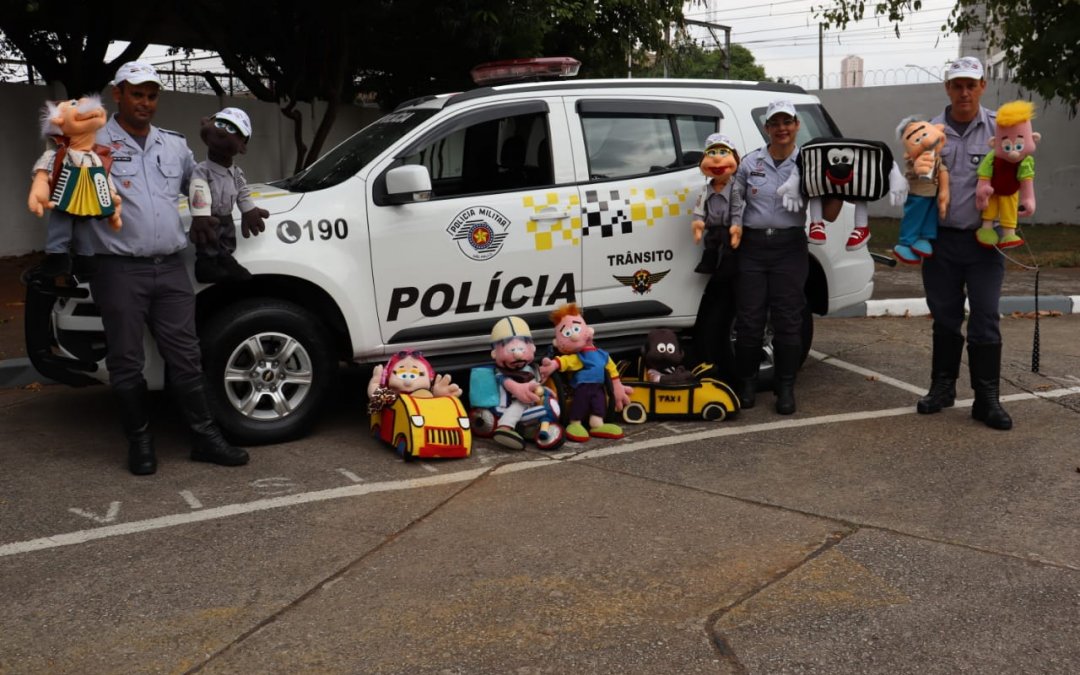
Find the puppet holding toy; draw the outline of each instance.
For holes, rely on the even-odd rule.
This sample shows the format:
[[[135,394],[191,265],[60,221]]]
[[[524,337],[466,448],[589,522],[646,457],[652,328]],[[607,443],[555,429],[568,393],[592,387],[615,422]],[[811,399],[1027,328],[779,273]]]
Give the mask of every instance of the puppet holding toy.
[[[573,396],[569,411],[569,423],[565,429],[568,440],[585,443],[590,437],[616,439],[624,437],[620,426],[604,421],[607,408],[605,378],[610,376],[614,398],[614,409],[620,412],[630,401],[631,388],[621,383],[617,367],[606,351],[597,348],[592,341],[594,330],[585,322],[577,305],[571,302],[558,308],[549,315],[555,327],[554,345],[560,354],[552,358],[543,358],[540,368],[540,380],[546,380],[555,371],[569,373]]]
[[[491,332],[492,357],[495,362],[494,368],[474,368],[469,394],[474,406],[490,402],[492,411],[497,418],[489,422],[492,436],[500,445],[515,450],[522,450],[525,446],[525,437],[518,428],[538,425],[533,439],[540,450],[554,450],[561,446],[565,439],[564,431],[558,420],[560,409],[554,393],[541,385],[538,368],[534,365],[535,347],[528,324],[518,316],[510,316],[497,321]]]
[[[941,158],[941,151],[946,141],[943,124],[930,124],[923,116],[913,115],[902,119],[897,128],[897,136],[904,148],[904,175],[908,182],[908,196],[905,202],[897,244],[894,248],[894,255],[901,263],[918,264],[922,259],[933,255],[932,241],[937,238],[939,221],[945,217],[950,201],[948,170]]]
[[[739,155],[730,138],[724,134],[717,133],[707,136],[703,157],[698,167],[708,179],[692,211],[694,218],[691,225],[695,244],[700,243],[704,237],[704,252],[694,272],[712,274],[718,267],[725,243],[729,243],[732,250],[738,248],[742,231],[741,225],[731,223],[730,212],[742,209],[732,208],[736,200],[741,201],[741,196],[733,189],[731,180],[739,164]]]
[[[240,108],[228,107],[203,120],[199,134],[207,147],[207,159],[197,164],[192,173],[189,195],[189,205],[193,217],[189,235],[196,247],[195,279],[202,283],[251,280],[251,273],[236,261],[232,254],[236,248],[236,230],[232,215],[234,204],[241,210],[241,231],[244,238],[257,235],[265,229],[264,219],[270,212],[255,206],[244,173],[234,162],[235,155],[245,153],[252,129],[248,115]]]
[[[797,168],[785,183],[778,188],[784,208],[792,212],[798,212],[807,198],[807,214],[810,220],[808,238],[810,244],[825,244],[827,240],[823,216],[822,200],[826,197],[835,197],[855,204],[854,227],[846,243],[846,250],[853,251],[865,247],[870,238],[867,203],[889,195],[892,206],[900,206],[907,197],[907,184],[887,145],[879,141],[842,138],[816,138],[800,146],[797,160]]]
[[[1003,104],[997,111],[996,132],[990,140],[991,150],[980,163],[977,170],[976,207],[982,211],[983,226],[975,232],[979,243],[984,247],[1004,249],[1022,245],[1024,240],[1016,234],[1018,214],[1029,216],[1035,212],[1034,177],[1034,151],[1042,135],[1032,131],[1031,121],[1034,116],[1034,104],[1028,101],[1018,100]],[[994,228],[995,220],[1001,225],[1002,233],[1000,238]]]
[[[71,269],[70,250],[74,226],[81,217],[107,218],[113,229],[119,230],[122,226],[120,200],[108,173],[111,163],[110,149],[95,143],[96,132],[107,123],[107,115],[98,95],[88,95],[81,98],[58,102],[47,101],[42,110],[41,122],[42,134],[55,142],[56,149],[46,151],[33,166],[33,180],[28,199],[29,210],[39,217],[49,210],[45,259],[34,275],[40,278],[51,278],[69,273]]]
[[[434,369],[420,351],[400,351],[390,358],[385,366],[379,365],[375,367],[367,388],[369,413],[377,412],[395,401],[398,394],[406,394],[418,398],[429,398],[439,396],[450,396],[459,397],[463,391],[458,385],[451,382],[450,374],[436,375]]]

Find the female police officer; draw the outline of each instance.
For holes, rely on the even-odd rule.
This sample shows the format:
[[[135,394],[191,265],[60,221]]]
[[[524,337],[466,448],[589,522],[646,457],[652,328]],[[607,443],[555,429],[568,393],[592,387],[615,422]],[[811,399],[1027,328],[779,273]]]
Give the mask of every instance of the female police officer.
[[[731,215],[733,223],[742,225],[743,230],[739,252],[739,271],[736,294],[735,355],[739,387],[738,394],[743,408],[754,407],[763,338],[767,319],[772,321],[775,374],[776,412],[783,415],[795,413],[794,382],[802,357],[801,328],[806,301],[804,288],[809,274],[809,254],[805,231],[806,207],[793,212],[785,208],[778,190],[796,168],[798,149],[796,141],[800,126],[794,105],[787,99],[770,102],[766,112],[764,128],[769,144],[747,154],[735,174],[735,188],[742,196],[742,211]],[[838,199],[828,199],[823,202],[823,215],[828,222],[835,220],[843,203]]]

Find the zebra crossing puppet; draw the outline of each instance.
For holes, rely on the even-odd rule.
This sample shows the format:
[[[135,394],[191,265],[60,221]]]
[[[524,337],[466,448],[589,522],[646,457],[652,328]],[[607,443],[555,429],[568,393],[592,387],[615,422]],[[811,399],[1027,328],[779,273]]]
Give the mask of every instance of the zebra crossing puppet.
[[[806,198],[807,213],[810,219],[810,244],[824,244],[826,240],[822,211],[822,198],[837,197],[855,204],[855,226],[846,244],[846,249],[852,251],[865,247],[870,237],[868,225],[867,203],[889,195],[891,205],[896,206],[903,204],[907,195],[907,181],[894,161],[889,146],[878,141],[842,138],[817,138],[799,147],[796,170],[778,190],[785,208],[792,212],[800,211]]]

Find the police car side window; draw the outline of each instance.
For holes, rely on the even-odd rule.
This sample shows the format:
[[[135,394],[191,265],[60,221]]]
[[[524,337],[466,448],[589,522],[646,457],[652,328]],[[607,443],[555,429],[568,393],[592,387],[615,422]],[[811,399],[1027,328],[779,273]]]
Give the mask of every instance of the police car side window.
[[[427,168],[431,178],[433,199],[479,193],[521,190],[553,184],[553,177],[547,113],[529,113],[485,120],[453,130],[424,145],[401,159],[401,163],[421,165]]]
[[[664,111],[653,113],[647,111],[626,113],[600,110],[594,112],[582,105],[581,118],[589,166],[590,179],[601,180],[675,170],[697,165],[700,159],[699,151],[708,135],[719,128],[719,113],[706,115],[677,114]]]

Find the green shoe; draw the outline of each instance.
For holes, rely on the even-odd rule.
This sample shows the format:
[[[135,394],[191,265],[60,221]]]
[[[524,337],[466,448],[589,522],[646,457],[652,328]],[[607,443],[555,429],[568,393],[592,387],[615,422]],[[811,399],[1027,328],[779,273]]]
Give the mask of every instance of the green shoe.
[[[993,228],[981,227],[976,232],[976,237],[980,245],[988,248],[992,248],[998,245],[999,237],[996,231]]]
[[[610,423],[606,423],[588,430],[591,437],[610,439],[620,439],[624,437],[624,434],[621,428],[617,425]]]
[[[580,443],[589,440],[589,433],[580,422],[575,422],[568,425],[565,429],[567,440]]]
[[[998,249],[1004,249],[1019,246],[1023,244],[1024,240],[1014,232],[1009,232],[1002,237],[997,245]]]

